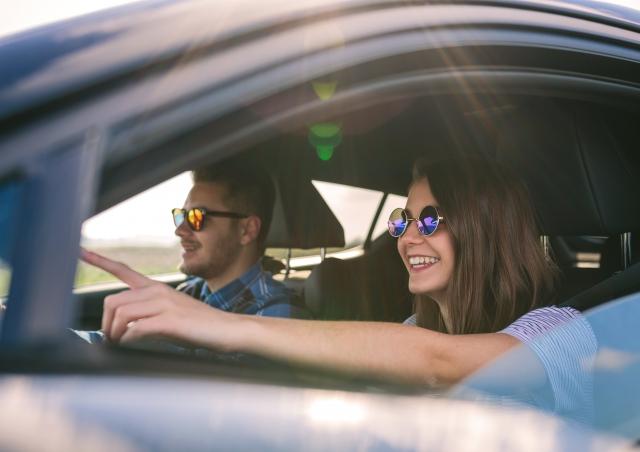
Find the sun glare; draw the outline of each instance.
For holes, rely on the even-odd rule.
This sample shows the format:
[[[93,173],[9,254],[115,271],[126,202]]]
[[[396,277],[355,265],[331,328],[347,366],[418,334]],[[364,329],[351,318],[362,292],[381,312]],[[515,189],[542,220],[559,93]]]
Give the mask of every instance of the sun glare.
[[[11,35],[28,29],[74,17],[87,14],[96,11],[134,2],[140,0],[67,0],[48,2],[37,0],[22,0],[19,2],[13,2],[9,5],[3,5],[2,12],[0,16],[0,37]]]

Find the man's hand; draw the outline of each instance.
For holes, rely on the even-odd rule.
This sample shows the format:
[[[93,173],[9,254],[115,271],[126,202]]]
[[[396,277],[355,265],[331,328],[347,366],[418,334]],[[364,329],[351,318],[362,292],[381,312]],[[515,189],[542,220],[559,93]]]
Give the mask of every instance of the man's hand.
[[[133,341],[145,338],[160,337],[197,346],[223,348],[224,337],[219,325],[225,325],[231,315],[215,309],[162,283],[151,279],[133,270],[126,265],[89,251],[81,249],[81,260],[111,274],[129,286],[130,290],[106,297],[104,301],[102,324],[102,331],[109,340],[116,343]]]

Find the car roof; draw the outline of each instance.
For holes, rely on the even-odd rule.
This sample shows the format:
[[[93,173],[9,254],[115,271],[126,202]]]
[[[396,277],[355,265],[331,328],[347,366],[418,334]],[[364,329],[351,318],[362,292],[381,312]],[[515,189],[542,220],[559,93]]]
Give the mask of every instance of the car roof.
[[[195,47],[201,52],[210,51],[217,47],[233,45],[237,42],[255,39],[281,29],[337,16],[400,7],[409,8],[428,5],[459,10],[470,7],[507,8],[513,11],[551,13],[559,17],[576,18],[637,32],[640,28],[640,10],[609,3],[581,0],[486,0],[411,2],[398,3],[381,0],[308,0],[296,2],[281,0],[269,2],[269,8],[256,8],[253,1],[224,0],[211,2],[188,1],[177,4],[156,0],[151,0],[122,6],[26,31],[0,40],[0,58],[14,63],[0,74],[0,121],[9,117],[15,118],[22,112],[66,96],[84,86],[88,87],[162,62]],[[81,56],[91,49],[91,64],[85,64]],[[223,18],[211,26],[211,17]],[[72,66],[58,65],[62,61],[71,61]],[[460,20],[465,23],[469,18],[460,13]],[[167,34],[163,31],[175,27],[176,32]],[[627,34],[626,39],[633,39],[633,34]]]
[[[97,210],[104,209],[141,190],[213,158],[220,159],[244,149],[277,171],[286,166],[272,163],[288,160],[285,140],[297,139],[300,146],[306,143],[305,124],[349,112],[355,117],[367,102],[371,111],[420,92],[434,102],[417,102],[394,122],[384,124],[399,138],[432,130],[419,122],[428,111],[473,128],[473,116],[501,122],[513,108],[521,111],[522,126],[536,126],[509,137],[510,143],[533,143],[531,151],[544,152],[547,163],[565,169],[553,178],[521,152],[516,164],[537,193],[549,233],[613,233],[639,226],[638,217],[616,201],[624,193],[637,193],[635,168],[629,172],[629,144],[636,139],[627,129],[624,144],[592,139],[597,145],[586,151],[568,131],[576,126],[575,111],[590,111],[579,129],[590,134],[600,115],[614,119],[617,109],[638,113],[637,63],[640,59],[640,35],[621,24],[575,12],[581,4],[553,2],[461,2],[433,4],[338,0],[326,2],[277,2],[264,10],[251,9],[252,2],[142,3],[76,19],[11,38],[0,44],[0,57],[17,62],[0,76],[0,148],[3,155],[0,174],[42,152],[57,152],[58,147],[91,128],[106,145]],[[305,176],[401,194],[409,182],[409,168],[420,150],[412,143],[401,143],[403,149],[392,154],[376,147],[385,142],[372,133],[345,135],[343,148],[374,149],[378,159],[358,156],[360,171],[344,172],[337,156],[333,164],[321,166],[303,155]],[[334,76],[342,89],[325,103],[300,95],[313,79]],[[539,134],[549,108],[566,124],[550,134]],[[558,201],[553,189],[564,184],[583,201]],[[533,95],[564,99],[532,108],[526,103]],[[612,168],[597,164],[612,147],[620,150]],[[309,29],[323,32],[319,42],[301,46]],[[575,153],[558,166],[556,149],[575,149]],[[181,137],[188,132],[195,138],[186,151]],[[579,169],[585,154],[592,161],[586,174]],[[342,25],[340,34],[324,28],[336,22]],[[180,23],[179,33],[169,35],[165,31]],[[617,182],[591,185],[592,178]],[[225,17],[213,28],[209,17]],[[613,109],[611,114],[598,112],[603,105]],[[444,59],[440,48],[444,46],[452,50]],[[449,102],[461,92],[464,102]],[[34,47],[33,58],[20,57]],[[503,122],[500,129],[507,132],[513,127]],[[213,124],[223,132],[216,140]],[[268,154],[273,149],[280,158],[271,159]],[[558,222],[559,214],[574,221]],[[423,69],[426,57],[435,62]],[[610,129],[602,129],[599,136],[606,137]]]

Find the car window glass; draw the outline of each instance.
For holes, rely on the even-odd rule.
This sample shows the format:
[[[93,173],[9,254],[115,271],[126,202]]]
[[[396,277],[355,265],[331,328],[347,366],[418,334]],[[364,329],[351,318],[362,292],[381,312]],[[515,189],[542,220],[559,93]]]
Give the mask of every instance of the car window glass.
[[[637,441],[640,422],[636,409],[640,404],[640,394],[637,383],[640,379],[640,331],[637,327],[637,320],[640,316],[640,294],[634,294],[587,311],[572,320],[533,338],[530,342],[508,353],[477,372],[452,390],[451,395],[467,399],[488,401],[500,405],[518,403],[542,409],[566,418]]]
[[[125,201],[87,220],[83,226],[83,246],[125,263],[140,272],[149,275],[158,275],[176,273],[179,259],[179,242],[174,233],[174,227],[169,213],[171,208],[181,206],[191,185],[190,174],[184,173]],[[357,247],[363,244],[383,195],[378,191],[320,181],[313,181],[314,185],[345,230],[345,248]],[[115,281],[115,277],[80,262],[76,279],[76,287]],[[320,255],[320,249],[291,249],[291,259]],[[280,260],[288,258],[289,250],[284,249],[268,248],[266,254]],[[329,248],[325,251],[330,254],[340,251],[344,248]],[[404,205],[404,200],[398,202]],[[306,261],[300,264],[306,266]]]
[[[188,173],[183,173],[135,196],[91,218],[84,223],[82,233],[83,246],[125,263],[140,272],[149,275],[158,275],[176,272],[179,258],[179,242],[174,233],[174,227],[170,211],[175,207],[181,207],[191,186],[191,180]],[[110,275],[80,262],[76,279],[76,287],[116,280]]]
[[[313,180],[313,184],[321,195],[344,229],[346,248],[362,245],[366,239],[376,211],[383,196],[382,192],[345,185]]]
[[[382,192],[346,185],[314,180],[312,183],[343,228],[345,236],[345,246],[341,248],[335,247],[328,247],[324,250],[327,256],[348,259],[362,254],[361,246],[363,245],[374,218],[376,210],[383,196]],[[303,249],[297,249],[267,248],[265,254],[283,262],[290,256],[290,263],[293,270],[289,273],[289,277],[298,278],[306,278],[309,273],[308,268],[319,263],[321,259],[321,248]],[[283,278],[282,274],[277,278]]]

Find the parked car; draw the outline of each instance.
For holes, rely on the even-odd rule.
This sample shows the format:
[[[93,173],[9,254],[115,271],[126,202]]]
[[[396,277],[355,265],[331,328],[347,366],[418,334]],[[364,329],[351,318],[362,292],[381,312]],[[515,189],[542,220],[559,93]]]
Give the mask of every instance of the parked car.
[[[238,1],[141,2],[33,30],[0,40],[0,255],[8,284],[0,335],[0,450],[351,449],[492,450],[628,450],[640,438],[639,337],[640,280],[634,240],[639,229],[640,10],[591,1],[532,1],[386,2],[378,0]],[[263,163],[276,182],[278,197],[269,247],[286,249],[353,248],[347,256],[284,263],[289,269],[308,270],[304,278],[285,278],[320,319],[401,321],[412,311],[405,273],[390,236],[376,234],[391,202],[407,191],[412,161],[421,156],[433,158],[450,155],[491,157],[512,168],[529,186],[542,224],[545,244],[554,244],[563,273],[561,302],[584,310],[600,345],[592,371],[595,398],[592,418],[584,424],[564,416],[552,405],[504,404],[522,388],[545,392],[549,383],[543,378],[528,387],[517,371],[531,358],[523,346],[450,391],[347,376],[275,362],[196,358],[113,346],[90,346],[72,340],[67,328],[97,326],[103,297],[119,288],[73,290],[82,224],[89,217],[186,170],[232,156]],[[359,244],[344,242],[344,227],[311,182],[320,181],[373,190],[381,197]]]

